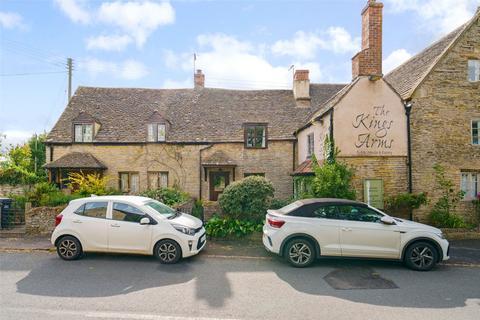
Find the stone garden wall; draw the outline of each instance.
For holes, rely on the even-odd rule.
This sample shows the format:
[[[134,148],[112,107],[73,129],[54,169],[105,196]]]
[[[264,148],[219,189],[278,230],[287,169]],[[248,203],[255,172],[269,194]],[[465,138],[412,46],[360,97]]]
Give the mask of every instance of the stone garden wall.
[[[66,206],[60,206],[58,207],[38,207],[32,208],[26,211],[25,215],[26,235],[50,235],[55,227],[55,218]]]
[[[26,185],[14,185],[16,186],[5,184],[0,184],[0,197],[7,197],[13,194],[14,195],[20,195],[24,193],[25,191],[30,189],[30,186]]]

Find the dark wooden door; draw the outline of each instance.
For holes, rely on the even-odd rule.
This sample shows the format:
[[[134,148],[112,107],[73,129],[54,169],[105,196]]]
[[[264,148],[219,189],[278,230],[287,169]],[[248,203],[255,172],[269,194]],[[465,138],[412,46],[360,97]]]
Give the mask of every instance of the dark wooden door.
[[[217,201],[219,196],[224,190],[227,185],[228,187],[229,181],[229,172],[225,172],[221,171],[223,172],[210,172],[209,178],[210,198],[211,201]]]

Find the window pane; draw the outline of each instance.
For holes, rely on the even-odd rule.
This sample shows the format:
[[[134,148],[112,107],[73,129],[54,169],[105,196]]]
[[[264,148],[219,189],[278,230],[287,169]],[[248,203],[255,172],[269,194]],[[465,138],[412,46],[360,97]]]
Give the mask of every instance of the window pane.
[[[331,219],[338,219],[338,215],[337,208],[334,206],[322,206],[314,211],[314,217],[320,218]]]
[[[165,124],[158,124],[158,141],[165,141],[166,135],[166,128]]]
[[[159,183],[160,187],[165,188],[169,187],[168,186],[168,172],[160,172]]]
[[[128,192],[129,184],[129,174],[127,173],[121,173],[120,176],[120,188],[122,192]]]
[[[139,191],[139,176],[137,173],[134,173],[130,174],[130,192],[134,193],[138,193]]]
[[[154,142],[155,140],[155,135],[154,137],[155,131],[154,124],[148,124],[148,131],[147,129],[148,133],[147,140],[149,142]]]
[[[381,220],[382,215],[368,208],[363,207],[351,206],[338,206],[339,212],[339,218],[345,220],[353,221],[370,222],[377,222]]]
[[[476,145],[480,144],[479,143],[479,135],[480,125],[480,121],[472,121],[472,143]]]
[[[122,203],[115,203],[113,204],[112,215],[112,219],[114,220],[121,221],[134,222],[139,223],[140,221],[145,215],[142,211],[130,205]]]
[[[75,137],[74,138],[75,142],[83,142],[83,130],[82,125],[75,125],[74,128]]]
[[[469,60],[468,63],[468,80],[472,82],[480,80],[480,60]]]
[[[106,214],[108,202],[89,202],[84,205],[84,209],[83,214],[85,216],[97,218],[106,218]]]
[[[83,142],[92,142],[93,138],[93,126],[91,125],[84,125],[83,138]]]
[[[247,142],[246,140],[247,147],[254,147],[255,131],[254,127],[247,127]]]
[[[148,175],[148,188],[151,189],[157,189],[158,187],[158,173],[156,172],[149,172]]]

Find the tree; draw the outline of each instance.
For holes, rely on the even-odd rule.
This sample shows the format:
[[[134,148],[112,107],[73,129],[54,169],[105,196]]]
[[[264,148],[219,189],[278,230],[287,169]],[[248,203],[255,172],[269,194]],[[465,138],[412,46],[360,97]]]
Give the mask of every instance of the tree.
[[[42,177],[46,177],[46,172],[43,166],[46,162],[46,147],[45,143],[46,139],[46,133],[38,135],[34,135],[29,139],[27,143],[31,151],[31,159],[29,169],[29,171],[34,172],[37,176]]]

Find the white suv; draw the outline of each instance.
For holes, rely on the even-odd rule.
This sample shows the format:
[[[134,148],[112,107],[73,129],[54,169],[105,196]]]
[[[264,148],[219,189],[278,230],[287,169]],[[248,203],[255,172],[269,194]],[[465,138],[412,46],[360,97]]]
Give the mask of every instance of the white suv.
[[[309,265],[319,256],[359,257],[402,260],[410,268],[423,271],[430,270],[440,261],[449,259],[449,244],[439,229],[426,225],[406,220],[391,217],[380,211],[363,203],[349,200],[333,199],[307,199],[294,202],[278,210],[268,210],[263,231],[263,243],[267,250],[285,257],[290,264],[296,267],[305,267]]]
[[[73,200],[56,218],[56,227],[51,237],[51,242],[56,246],[58,255],[65,260],[74,260],[79,258],[85,251],[127,253],[154,255],[163,263],[168,264],[176,263],[180,258],[195,255],[203,249],[206,243],[206,236],[202,221],[192,216],[177,211],[153,199],[135,196],[100,196]]]

